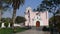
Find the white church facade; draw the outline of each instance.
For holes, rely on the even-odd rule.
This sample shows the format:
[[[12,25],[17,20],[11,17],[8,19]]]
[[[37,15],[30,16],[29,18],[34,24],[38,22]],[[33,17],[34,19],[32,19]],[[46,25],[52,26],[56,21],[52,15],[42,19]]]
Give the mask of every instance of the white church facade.
[[[36,27],[43,26],[48,26],[49,24],[49,23],[48,19],[49,21],[48,16],[48,11],[41,12],[35,11],[35,12],[30,8],[32,7],[28,7],[27,9],[26,7],[25,15],[26,21],[25,22],[25,26],[38,26]]]

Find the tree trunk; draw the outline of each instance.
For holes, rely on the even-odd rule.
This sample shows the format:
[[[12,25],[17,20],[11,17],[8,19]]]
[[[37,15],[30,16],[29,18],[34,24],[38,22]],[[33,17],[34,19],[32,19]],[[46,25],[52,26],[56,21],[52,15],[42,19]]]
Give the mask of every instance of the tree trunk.
[[[54,17],[53,21],[51,30],[51,34],[54,34],[54,29],[56,26],[55,14],[56,13],[53,13],[53,17]]]
[[[1,21],[2,15],[2,11],[0,9],[0,23]]]
[[[54,15],[54,19],[53,22],[55,28],[56,26],[55,14],[53,14]]]
[[[16,17],[16,9],[13,9],[12,19],[12,23],[10,24],[12,24],[12,28],[14,28],[14,25]]]

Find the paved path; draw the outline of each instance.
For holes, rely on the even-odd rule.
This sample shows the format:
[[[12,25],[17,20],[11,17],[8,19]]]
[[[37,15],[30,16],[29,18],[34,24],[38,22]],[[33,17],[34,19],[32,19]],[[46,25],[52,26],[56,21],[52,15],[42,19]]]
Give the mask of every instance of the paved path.
[[[18,34],[50,34],[50,32],[45,32],[37,30],[33,30],[31,29],[23,32],[15,33]]]

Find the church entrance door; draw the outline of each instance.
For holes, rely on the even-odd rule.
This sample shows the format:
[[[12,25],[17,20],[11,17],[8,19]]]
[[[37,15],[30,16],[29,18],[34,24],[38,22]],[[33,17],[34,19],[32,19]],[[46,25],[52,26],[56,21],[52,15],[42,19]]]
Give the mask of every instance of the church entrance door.
[[[40,22],[38,21],[36,21],[36,27],[40,27]]]

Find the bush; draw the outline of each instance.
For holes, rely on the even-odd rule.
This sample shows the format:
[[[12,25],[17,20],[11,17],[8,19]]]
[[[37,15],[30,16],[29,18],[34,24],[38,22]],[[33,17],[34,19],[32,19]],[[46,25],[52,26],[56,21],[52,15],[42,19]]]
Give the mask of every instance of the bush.
[[[49,31],[49,28],[48,28],[44,26],[42,30],[45,31]]]
[[[9,23],[5,22],[7,23],[4,23],[5,27],[7,28]]]

